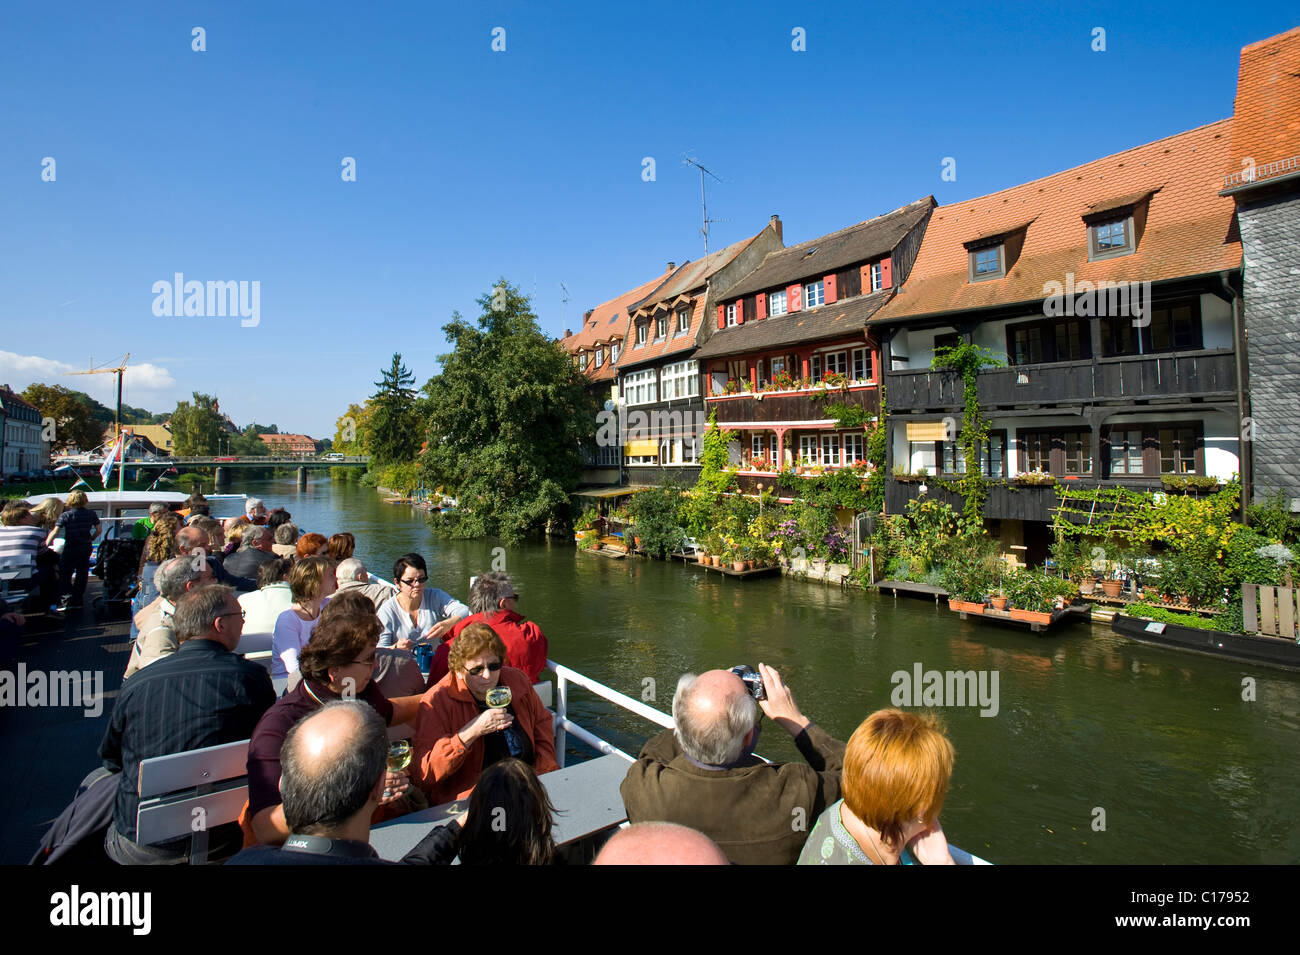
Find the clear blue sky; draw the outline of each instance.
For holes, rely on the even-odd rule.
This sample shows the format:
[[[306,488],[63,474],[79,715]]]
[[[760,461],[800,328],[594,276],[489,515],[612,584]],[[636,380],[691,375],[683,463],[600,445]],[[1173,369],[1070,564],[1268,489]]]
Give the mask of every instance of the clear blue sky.
[[[933,193],[942,204],[986,193],[1231,115],[1240,47],[1295,26],[1281,5],[1182,3],[1136,9],[1125,3],[980,5],[823,3],[632,4],[102,3],[5,5],[0,30],[0,383],[59,382],[109,398],[112,376],[64,378],[56,373],[132,354],[125,401],[163,411],[194,389],[216,394],[232,417],[328,437],[347,402],[364,398],[395,350],[423,383],[446,348],[441,329],[455,311],[477,317],[476,300],[502,275],[532,294],[543,330],[558,337],[565,325],[559,282],[569,288],[568,326],[586,310],[702,252],[698,175],[681,162],[694,155],[724,180],[708,183],[713,249],[759,231],[773,212],[782,215],[787,245],[804,241]],[[152,285],[178,272],[195,281],[260,281],[260,324],[242,328],[237,318],[155,317]],[[956,182],[940,181],[941,159],[957,159]],[[656,181],[642,181],[643,156],[656,159]],[[341,161],[356,160],[356,182],[341,181]],[[41,181],[43,157],[55,159],[55,182]],[[196,25],[206,30],[206,52],[191,50]],[[505,52],[491,50],[494,27],[505,28]],[[1104,53],[1090,48],[1098,25],[1106,30]],[[791,50],[795,27],[805,30],[806,51]]]

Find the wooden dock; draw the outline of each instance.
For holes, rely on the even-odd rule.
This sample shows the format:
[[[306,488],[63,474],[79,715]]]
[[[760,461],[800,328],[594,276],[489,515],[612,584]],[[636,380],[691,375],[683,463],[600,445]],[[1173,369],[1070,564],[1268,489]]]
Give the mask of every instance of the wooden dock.
[[[904,596],[926,597],[932,597],[937,604],[948,597],[948,592],[941,587],[908,581],[884,580],[876,583],[877,590],[881,593],[890,592],[896,599],[901,592]]]
[[[1073,604],[1062,609],[1053,611],[1050,623],[1040,623],[1012,618],[1011,611],[1000,611],[985,607],[982,614],[970,613],[963,611],[955,611],[962,620],[971,619],[975,621],[986,620],[1029,628],[1030,631],[1041,636],[1059,624],[1073,622],[1090,617],[1091,608],[1083,604]]]
[[[735,571],[729,566],[714,566],[710,564],[701,564],[697,562],[695,566],[707,571],[718,573],[725,576],[740,578],[769,575],[775,573],[779,574],[781,569],[778,565],[771,565],[751,570]]]

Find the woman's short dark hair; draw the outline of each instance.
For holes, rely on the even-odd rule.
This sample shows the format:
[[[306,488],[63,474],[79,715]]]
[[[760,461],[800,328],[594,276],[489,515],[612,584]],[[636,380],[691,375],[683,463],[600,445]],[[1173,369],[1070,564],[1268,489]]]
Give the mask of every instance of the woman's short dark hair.
[[[422,574],[427,575],[427,566],[423,557],[416,553],[408,553],[398,558],[395,562],[393,572],[393,584],[398,584],[402,578],[404,570],[408,567],[416,569]]]
[[[290,522],[292,516],[283,508],[275,508],[269,514],[266,527],[267,526],[273,530],[281,525]]]
[[[292,569],[294,562],[294,558],[276,558],[262,563],[259,567],[257,573],[257,581],[259,589],[267,587],[278,582],[286,580]]]
[[[299,668],[303,676],[319,683],[329,683],[328,669],[345,666],[358,660],[362,655],[376,646],[382,628],[375,614],[336,613],[327,617],[324,613],[299,657]]]
[[[546,865],[555,861],[556,847],[552,834],[554,807],[533,769],[518,759],[508,758],[491,765],[480,776],[471,796],[466,823],[459,837],[459,854],[463,865]]]

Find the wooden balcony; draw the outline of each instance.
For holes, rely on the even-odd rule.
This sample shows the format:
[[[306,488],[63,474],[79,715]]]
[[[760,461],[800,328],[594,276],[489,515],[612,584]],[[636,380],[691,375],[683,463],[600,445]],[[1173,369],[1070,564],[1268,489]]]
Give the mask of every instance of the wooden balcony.
[[[1098,359],[1094,361],[1068,362],[984,369],[978,379],[979,401],[984,408],[1030,404],[1083,403],[1161,398],[1168,399],[1235,395],[1236,384],[1235,357],[1231,349]],[[890,372],[886,379],[890,412],[958,409],[963,405],[962,382],[954,373],[923,370]]]
[[[984,512],[985,518],[1051,522],[1059,502],[1058,485],[1020,485],[1013,480],[993,479],[988,484]],[[903,480],[892,477],[886,481],[886,510],[888,514],[904,514],[909,501],[919,496],[922,483],[927,487],[926,498],[947,502],[958,514],[962,511],[963,497],[938,485],[933,475],[921,481],[914,478]],[[1081,478],[1077,481],[1063,481],[1061,486],[1074,486],[1088,489],[1122,487],[1132,490],[1162,490],[1161,478],[1102,480],[1094,478]],[[955,484],[959,478],[951,476],[943,478],[946,483]]]
[[[817,421],[831,417],[826,410],[829,405],[840,404],[864,407],[872,417],[878,414],[879,407],[878,390],[875,385],[850,387],[847,391],[812,389],[795,392],[746,393],[708,398],[707,410],[716,410],[719,425],[771,422]]]

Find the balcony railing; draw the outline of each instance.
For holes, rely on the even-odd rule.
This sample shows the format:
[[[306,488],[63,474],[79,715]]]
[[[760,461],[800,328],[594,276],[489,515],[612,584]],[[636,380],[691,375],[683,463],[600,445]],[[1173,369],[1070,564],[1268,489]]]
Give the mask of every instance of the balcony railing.
[[[747,393],[735,396],[713,397],[708,402],[710,410],[716,409],[718,424],[735,423],[788,422],[822,420],[830,417],[825,409],[834,403],[866,408],[874,417],[879,409],[878,390],[873,386],[851,386],[846,392],[838,389]]]
[[[979,373],[978,390],[981,406],[990,407],[1031,403],[1076,402],[1233,394],[1236,388],[1235,353],[1229,349],[1221,350],[1107,358],[1089,361],[1026,365],[987,369]],[[892,371],[887,378],[888,410],[898,412],[955,408],[962,406],[962,382],[954,372],[921,371]]]

